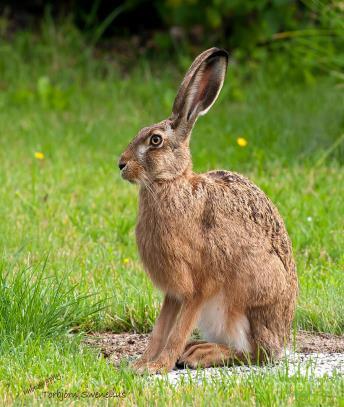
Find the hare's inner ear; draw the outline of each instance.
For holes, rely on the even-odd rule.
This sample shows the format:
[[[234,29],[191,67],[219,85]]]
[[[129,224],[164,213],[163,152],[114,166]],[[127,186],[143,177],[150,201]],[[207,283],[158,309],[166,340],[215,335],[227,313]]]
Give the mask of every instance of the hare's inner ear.
[[[226,72],[228,61],[228,55],[226,51],[214,48],[204,52],[198,56],[190,68],[185,77],[180,88],[174,103],[173,110],[173,115],[177,126],[180,122],[184,122],[188,127],[193,125],[198,116],[205,114],[215,102],[222,87]]]

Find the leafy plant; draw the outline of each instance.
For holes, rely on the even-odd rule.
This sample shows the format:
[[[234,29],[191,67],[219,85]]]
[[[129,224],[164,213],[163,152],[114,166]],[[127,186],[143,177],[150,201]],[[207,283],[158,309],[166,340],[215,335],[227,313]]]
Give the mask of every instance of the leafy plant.
[[[104,307],[104,301],[94,301],[92,305],[89,300],[94,294],[81,295],[77,291],[77,284],[70,284],[65,276],[58,278],[52,275],[48,275],[46,270],[47,262],[42,263],[44,264],[18,269],[14,266],[5,266],[2,262],[0,266],[0,353],[2,346],[8,347],[8,341],[13,346],[19,345],[29,340],[54,337],[65,333],[86,321],[88,317],[97,313]]]
[[[315,82],[314,73],[326,73],[331,75],[341,82],[344,82],[344,55],[343,51],[344,47],[344,13],[343,2],[336,0],[327,1],[319,0],[303,0],[309,14],[309,18],[307,26],[301,29],[277,33],[273,37],[275,48],[282,51],[285,55],[289,55],[292,64],[303,73],[305,78],[310,82]]]

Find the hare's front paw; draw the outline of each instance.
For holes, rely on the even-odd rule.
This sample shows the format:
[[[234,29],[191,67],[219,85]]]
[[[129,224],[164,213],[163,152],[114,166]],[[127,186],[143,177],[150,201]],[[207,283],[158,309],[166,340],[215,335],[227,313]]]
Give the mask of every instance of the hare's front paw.
[[[137,371],[149,361],[146,358],[140,357],[134,361],[130,364],[130,367],[135,371]]]
[[[146,373],[151,374],[166,373],[173,369],[174,364],[166,361],[162,360],[151,361],[151,362],[139,359],[134,363],[132,365],[133,370],[137,373],[142,374]]]

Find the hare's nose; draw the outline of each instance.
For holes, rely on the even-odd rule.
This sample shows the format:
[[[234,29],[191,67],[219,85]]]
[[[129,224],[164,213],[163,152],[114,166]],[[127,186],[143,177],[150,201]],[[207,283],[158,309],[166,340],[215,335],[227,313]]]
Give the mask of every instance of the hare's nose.
[[[119,162],[118,166],[120,170],[124,169],[126,165],[126,163],[124,162]]]

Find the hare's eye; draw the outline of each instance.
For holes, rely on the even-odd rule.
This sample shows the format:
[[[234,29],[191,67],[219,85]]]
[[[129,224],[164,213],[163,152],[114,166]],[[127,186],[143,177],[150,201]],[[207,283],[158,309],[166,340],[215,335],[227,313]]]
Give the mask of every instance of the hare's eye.
[[[153,135],[152,135],[150,139],[150,143],[151,145],[157,147],[155,146],[159,146],[162,142],[162,137],[159,135],[155,134]]]

